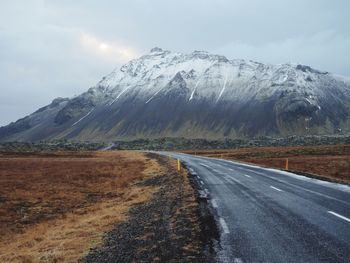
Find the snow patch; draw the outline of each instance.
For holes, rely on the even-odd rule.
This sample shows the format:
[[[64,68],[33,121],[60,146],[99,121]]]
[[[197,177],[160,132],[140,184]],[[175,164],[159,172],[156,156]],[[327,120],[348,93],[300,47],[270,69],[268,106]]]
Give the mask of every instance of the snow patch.
[[[110,106],[116,102],[123,93],[125,93],[125,90],[126,92],[129,88],[130,90],[130,86],[126,88],[117,95],[117,97],[108,105]]]
[[[153,96],[146,101],[146,104],[150,102],[163,88],[163,87],[157,91]]]
[[[200,81],[200,78],[196,83],[194,88],[190,96],[189,101],[191,101],[192,100],[197,87]]]
[[[91,113],[94,109],[95,108],[92,109],[85,115],[79,119],[79,120],[72,124],[72,126],[74,126],[81,121],[91,114]]]
[[[216,102],[218,102],[222,95],[225,90],[228,76],[228,74],[226,74],[225,77],[224,83],[220,93],[218,97]]]

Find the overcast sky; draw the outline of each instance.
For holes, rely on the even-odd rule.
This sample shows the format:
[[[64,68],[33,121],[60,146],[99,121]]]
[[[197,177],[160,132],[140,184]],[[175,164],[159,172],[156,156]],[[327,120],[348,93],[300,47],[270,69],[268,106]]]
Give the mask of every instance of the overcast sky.
[[[229,58],[240,58],[269,63],[295,62],[310,65],[315,68],[343,75],[350,76],[350,0],[172,0],[94,0],[0,0],[0,126],[29,114],[57,97],[69,97],[82,93],[115,68],[147,52],[155,46],[174,51],[187,52],[202,50],[224,55]]]

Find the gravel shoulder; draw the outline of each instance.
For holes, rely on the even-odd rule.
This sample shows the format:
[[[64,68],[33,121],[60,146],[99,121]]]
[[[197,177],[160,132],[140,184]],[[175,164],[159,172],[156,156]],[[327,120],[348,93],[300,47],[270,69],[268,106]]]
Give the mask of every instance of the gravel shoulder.
[[[129,220],[116,226],[113,230],[107,233],[101,246],[91,249],[88,255],[80,262],[215,262],[215,251],[214,247],[217,246],[218,233],[216,229],[215,222],[210,212],[205,200],[201,200],[197,193],[195,182],[184,168],[179,175],[175,169],[176,165],[175,161],[155,154],[148,154],[149,158],[156,159],[160,165],[167,168],[164,173],[145,180],[139,183],[143,185],[159,187],[159,191],[155,193],[150,201],[136,206],[129,211]]]

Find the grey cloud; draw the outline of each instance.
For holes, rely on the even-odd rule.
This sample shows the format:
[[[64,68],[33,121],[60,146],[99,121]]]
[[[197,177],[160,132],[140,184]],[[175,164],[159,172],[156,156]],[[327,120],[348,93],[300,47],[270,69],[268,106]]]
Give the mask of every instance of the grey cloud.
[[[125,62],[115,49],[127,47],[134,51],[133,55],[144,53],[154,46],[159,46],[170,50],[188,52],[195,50],[205,50],[225,55],[230,58],[244,58],[269,63],[299,62],[323,70],[350,76],[350,19],[348,15],[350,4],[347,0],[332,1],[324,0],[264,0],[179,0],[175,1],[157,0],[100,1],[86,0],[31,0],[27,1],[7,0],[1,2],[0,15],[0,112],[0,125],[4,125],[28,114],[59,96],[65,97],[80,93],[96,83],[104,75]],[[115,50],[108,55],[92,50],[98,45],[97,40],[111,46],[110,50]],[[87,48],[81,45],[82,32],[92,39]]]

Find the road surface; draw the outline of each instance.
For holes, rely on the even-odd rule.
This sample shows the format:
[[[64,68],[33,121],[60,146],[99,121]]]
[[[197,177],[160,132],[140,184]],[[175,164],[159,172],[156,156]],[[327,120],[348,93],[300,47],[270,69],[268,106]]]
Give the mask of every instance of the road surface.
[[[161,152],[161,154],[180,159],[196,178],[202,194],[207,194],[209,202],[214,209],[221,234],[218,255],[220,262],[350,262],[350,187],[344,185],[326,182],[277,170],[264,168],[223,160],[169,152]]]

